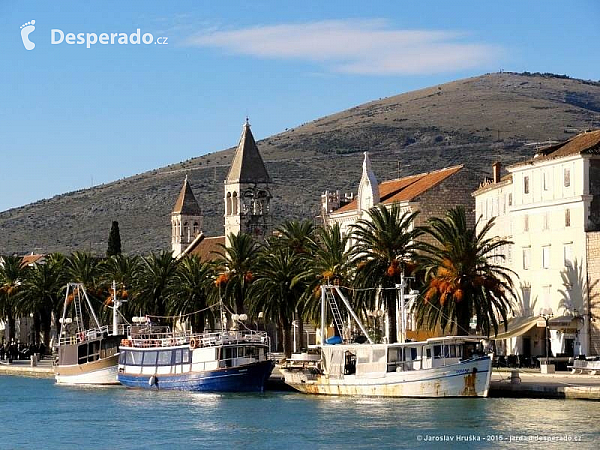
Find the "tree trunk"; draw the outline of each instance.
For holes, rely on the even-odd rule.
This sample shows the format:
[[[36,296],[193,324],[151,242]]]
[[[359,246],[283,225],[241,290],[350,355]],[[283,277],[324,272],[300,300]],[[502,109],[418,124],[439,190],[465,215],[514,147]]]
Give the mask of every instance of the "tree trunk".
[[[396,307],[396,290],[385,290],[384,293],[385,298],[386,312],[388,320],[388,329],[389,343],[397,343],[397,335],[396,318],[397,314]]]
[[[15,337],[15,333],[16,321],[14,316],[12,313],[8,315],[7,322],[9,330],[8,335],[8,341],[10,344]]]
[[[298,334],[299,338],[298,339],[299,345],[297,350],[301,351],[305,348],[304,331],[302,316],[303,317],[302,311],[303,312],[301,307],[297,307],[296,313],[296,317],[298,328]]]
[[[39,314],[35,313],[33,319],[34,323],[33,324],[34,331],[33,340],[33,344],[38,344],[41,330],[41,326]]]
[[[469,303],[466,298],[461,299],[463,300],[456,304],[456,316],[457,326],[456,335],[460,336],[464,336],[469,334],[469,327],[471,316],[471,312],[469,307]]]
[[[284,324],[286,325],[282,325],[283,339],[283,351],[285,355],[286,358],[290,358],[292,353],[292,344],[291,325],[289,324]]]

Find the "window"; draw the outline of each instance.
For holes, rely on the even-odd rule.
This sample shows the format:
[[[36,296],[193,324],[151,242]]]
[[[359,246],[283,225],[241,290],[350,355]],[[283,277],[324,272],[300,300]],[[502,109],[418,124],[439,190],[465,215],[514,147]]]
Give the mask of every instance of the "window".
[[[570,227],[571,223],[570,213],[570,209],[568,207],[565,211],[565,227]]]
[[[163,350],[165,351],[160,351],[158,354],[158,365],[171,365],[172,354],[172,350]]]
[[[550,266],[550,247],[549,245],[547,246],[543,246],[542,249],[542,267],[547,270]]]
[[[529,218],[527,214],[524,215],[524,220],[523,229],[525,232],[529,231]]]
[[[570,185],[570,169],[568,168],[564,168],[563,174],[564,176],[564,187],[569,187]]]
[[[524,176],[523,180],[524,194],[529,194],[529,176]]]
[[[572,265],[573,257],[572,259],[573,245],[572,243],[565,243],[563,247],[563,251],[564,267],[570,268]]]
[[[145,366],[155,366],[157,362],[158,352],[156,351],[148,351],[144,353],[143,357],[144,355],[143,364]]]
[[[509,193],[508,196],[508,206],[512,206],[512,193]]]
[[[542,291],[543,307],[545,308],[549,308],[551,304],[551,285],[547,285],[542,287]]]
[[[543,186],[543,190],[546,191],[548,190],[549,186],[549,184],[548,175],[546,171],[543,171],[542,176]]]
[[[530,267],[531,253],[531,248],[529,247],[524,247],[522,251],[522,257],[523,269],[527,271]]]

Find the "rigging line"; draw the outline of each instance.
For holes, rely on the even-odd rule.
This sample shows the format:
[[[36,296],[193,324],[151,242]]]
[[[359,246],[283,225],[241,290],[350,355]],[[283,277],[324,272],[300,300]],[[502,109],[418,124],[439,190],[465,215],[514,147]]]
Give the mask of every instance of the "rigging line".
[[[237,321],[248,331],[254,331],[246,326],[242,321]],[[230,315],[233,315],[233,313],[224,303],[223,306],[227,312],[229,312]]]
[[[181,318],[197,314],[206,311],[215,307],[219,305],[216,305],[218,304],[212,305],[200,310],[185,314],[177,315],[166,316],[156,315],[147,314],[146,317],[155,318],[170,319],[174,319]]]

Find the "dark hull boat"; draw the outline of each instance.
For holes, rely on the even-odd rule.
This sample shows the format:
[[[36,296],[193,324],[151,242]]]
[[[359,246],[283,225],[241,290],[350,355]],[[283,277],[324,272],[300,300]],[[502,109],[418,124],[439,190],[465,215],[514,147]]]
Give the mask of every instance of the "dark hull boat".
[[[146,326],[148,327],[134,327],[131,338],[121,342],[118,372],[118,379],[121,384],[131,388],[209,392],[262,392],[274,366],[273,361],[267,358],[268,348],[268,339],[265,334],[249,331],[236,331],[195,334],[175,334],[165,328]]]

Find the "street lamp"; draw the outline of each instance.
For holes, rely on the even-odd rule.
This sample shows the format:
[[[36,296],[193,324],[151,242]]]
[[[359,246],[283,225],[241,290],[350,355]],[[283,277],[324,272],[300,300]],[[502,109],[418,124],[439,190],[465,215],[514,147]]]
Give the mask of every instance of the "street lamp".
[[[540,317],[545,320],[545,362],[546,366],[548,365],[549,351],[549,321],[553,316],[553,312],[551,308],[548,308],[540,310]]]

